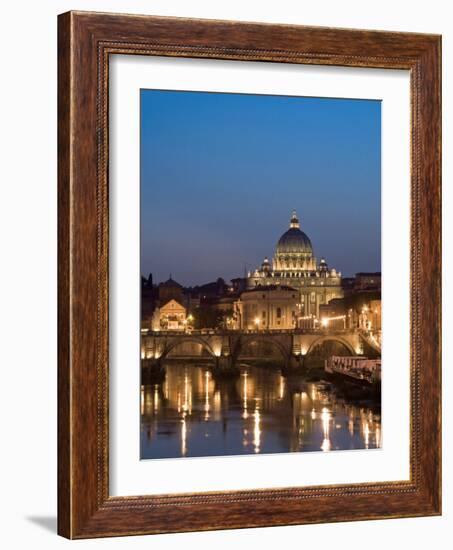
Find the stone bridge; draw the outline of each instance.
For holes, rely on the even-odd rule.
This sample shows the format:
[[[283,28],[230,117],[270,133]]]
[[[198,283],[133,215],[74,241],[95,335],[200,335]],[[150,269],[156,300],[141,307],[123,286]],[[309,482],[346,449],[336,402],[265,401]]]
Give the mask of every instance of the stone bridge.
[[[315,330],[294,330],[218,331],[210,330],[185,332],[143,330],[141,337],[141,356],[144,363],[149,365],[162,362],[177,347],[190,342],[198,344],[197,348],[205,350],[206,354],[212,357],[218,367],[234,366],[250,344],[257,342],[267,343],[273,346],[281,354],[285,367],[298,366],[302,364],[303,358],[310,355],[315,347],[327,341],[337,342],[343,345],[351,355],[358,355],[363,353],[362,334],[356,330],[341,330],[335,331],[323,329]],[[187,353],[178,357],[196,357],[196,354]]]

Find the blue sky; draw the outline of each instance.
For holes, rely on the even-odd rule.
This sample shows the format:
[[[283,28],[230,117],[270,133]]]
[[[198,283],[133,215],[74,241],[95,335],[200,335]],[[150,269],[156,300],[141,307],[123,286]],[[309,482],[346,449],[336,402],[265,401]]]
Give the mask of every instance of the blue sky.
[[[141,90],[141,272],[145,275],[152,271],[156,283],[170,276],[185,285],[201,284],[222,277],[229,280],[260,264],[264,256],[272,257],[277,240],[288,227],[291,210],[296,209],[304,232],[311,238],[316,258],[325,257],[329,265],[348,276],[360,271],[380,271],[381,253],[380,225],[381,211],[381,105],[380,101],[150,90]]]

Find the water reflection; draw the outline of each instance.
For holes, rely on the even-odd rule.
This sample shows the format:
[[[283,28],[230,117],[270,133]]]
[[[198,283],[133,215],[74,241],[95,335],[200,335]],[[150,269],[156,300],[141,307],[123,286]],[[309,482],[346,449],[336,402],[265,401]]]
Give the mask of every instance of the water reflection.
[[[142,386],[140,399],[141,417],[141,458],[156,458],[309,451],[328,451],[344,449],[364,449],[380,447],[381,431],[380,416],[369,408],[348,403],[336,396],[335,388],[324,382],[310,383],[299,377],[284,378],[279,370],[243,366],[239,377],[217,380],[206,366],[201,366],[167,363],[164,383]]]

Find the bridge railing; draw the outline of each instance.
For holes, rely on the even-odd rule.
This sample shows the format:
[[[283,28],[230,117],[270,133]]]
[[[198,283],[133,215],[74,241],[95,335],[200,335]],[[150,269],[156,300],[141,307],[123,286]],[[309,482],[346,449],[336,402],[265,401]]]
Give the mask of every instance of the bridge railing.
[[[336,335],[358,333],[357,329],[331,329],[323,327],[322,328],[300,329],[301,328],[293,329],[236,329],[228,330],[224,329],[220,330],[210,329],[184,330],[161,330],[141,329],[141,336],[187,336],[191,335],[202,336],[219,336],[241,334],[266,334],[270,335],[283,334],[294,334],[292,335],[303,334]]]

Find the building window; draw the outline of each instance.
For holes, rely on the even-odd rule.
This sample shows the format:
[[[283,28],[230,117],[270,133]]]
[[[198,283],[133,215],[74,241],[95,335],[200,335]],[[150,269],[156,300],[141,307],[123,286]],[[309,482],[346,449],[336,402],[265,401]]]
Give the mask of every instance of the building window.
[[[262,318],[265,319],[266,317],[266,311],[262,311]]]
[[[281,309],[279,306],[276,311],[276,316],[279,320],[281,317]]]
[[[311,294],[311,302],[314,303],[315,303],[316,299],[316,295],[313,291]]]

